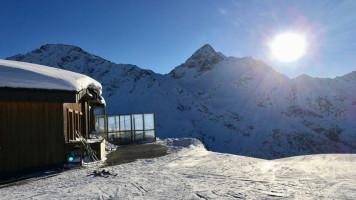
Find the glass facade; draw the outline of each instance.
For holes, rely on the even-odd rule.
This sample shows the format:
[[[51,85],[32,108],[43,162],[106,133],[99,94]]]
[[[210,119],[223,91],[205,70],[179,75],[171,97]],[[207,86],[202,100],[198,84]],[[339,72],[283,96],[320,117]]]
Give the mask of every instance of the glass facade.
[[[95,127],[97,132],[105,136],[106,139],[115,144],[126,144],[134,142],[151,141],[156,140],[155,117],[153,113],[146,114],[136,114],[114,115],[98,115],[94,117],[96,122]]]

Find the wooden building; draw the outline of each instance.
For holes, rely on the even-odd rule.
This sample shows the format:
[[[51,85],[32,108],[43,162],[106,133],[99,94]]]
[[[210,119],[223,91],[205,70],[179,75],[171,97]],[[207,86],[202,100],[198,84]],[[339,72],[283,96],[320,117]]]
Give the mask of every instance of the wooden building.
[[[104,99],[101,96],[101,85],[93,79],[84,75],[55,68],[27,63],[12,61],[0,60],[0,177],[4,177],[22,172],[27,172],[41,170],[47,168],[62,167],[67,158],[67,144],[73,143],[77,138],[77,132],[87,139],[94,122],[92,105],[105,107]]]

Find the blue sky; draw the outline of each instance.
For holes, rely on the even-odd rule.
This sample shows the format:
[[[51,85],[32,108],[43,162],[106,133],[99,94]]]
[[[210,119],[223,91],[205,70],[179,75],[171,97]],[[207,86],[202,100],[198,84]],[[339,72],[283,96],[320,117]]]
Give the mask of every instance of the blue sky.
[[[24,54],[47,43],[57,43],[75,45],[80,47],[87,51],[117,63],[128,63],[160,73],[167,73],[190,57],[194,51],[207,43],[212,45],[215,50],[223,53],[228,56],[242,57],[247,56],[262,60],[279,72],[291,77],[306,74],[316,77],[333,77],[342,75],[356,70],[356,1],[343,1],[339,0],[323,1],[311,0],[303,1],[282,1],[271,0],[267,1],[199,0],[183,0],[175,1],[171,0],[111,1],[65,1],[44,0],[22,1],[0,0],[0,59],[20,53]],[[290,63],[281,63],[272,57],[268,44],[277,34],[286,31],[292,31],[300,33],[306,37],[308,48],[306,55],[297,61]]]

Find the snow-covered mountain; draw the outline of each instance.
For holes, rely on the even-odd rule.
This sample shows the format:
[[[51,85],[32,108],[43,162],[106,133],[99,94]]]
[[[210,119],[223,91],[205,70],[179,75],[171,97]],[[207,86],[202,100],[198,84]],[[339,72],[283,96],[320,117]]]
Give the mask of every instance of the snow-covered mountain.
[[[78,47],[66,45],[45,45],[40,48],[26,54],[13,56],[7,59],[41,64],[77,72],[87,75],[99,81],[103,87],[103,95],[107,103],[107,113],[132,113],[155,112],[157,121],[157,134],[160,138],[189,136],[200,139],[208,149],[215,151],[270,159],[298,155],[321,153],[356,153],[356,71],[352,72],[343,76],[332,79],[313,78],[306,75],[291,79],[284,75],[274,71],[271,67],[250,57],[239,58],[227,57],[221,53],[217,52],[209,45],[205,45],[195,52],[186,62],[175,68],[169,74],[163,75],[128,64],[116,64],[84,51]]]

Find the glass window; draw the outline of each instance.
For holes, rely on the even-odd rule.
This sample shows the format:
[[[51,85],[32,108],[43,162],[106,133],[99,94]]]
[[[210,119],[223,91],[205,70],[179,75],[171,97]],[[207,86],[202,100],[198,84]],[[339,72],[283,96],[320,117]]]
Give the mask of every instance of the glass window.
[[[133,120],[133,125],[135,130],[143,130],[143,115],[141,114],[134,114],[133,117],[132,122]]]
[[[134,140],[137,141],[142,141],[143,139],[143,131],[135,131],[134,134]]]
[[[94,112],[93,110],[94,114],[95,115],[104,115],[104,108],[102,107],[94,107]]]
[[[108,131],[110,132],[115,131],[117,130],[116,125],[116,117],[114,116],[108,116],[107,121],[108,119]]]
[[[121,115],[120,118],[120,131],[132,130],[131,129],[131,115]]]
[[[75,120],[73,115],[73,111],[68,109],[67,122],[67,141],[74,140],[75,140],[75,123],[74,119]]]
[[[155,139],[155,131],[153,130],[149,130],[151,131],[145,131],[145,135],[144,133],[145,137],[144,140],[146,141],[150,141]]]
[[[148,129],[154,129],[154,114],[144,114],[144,123],[146,131]]]
[[[131,131],[126,131],[124,132],[120,132],[120,133],[119,137],[123,140],[131,140]]]
[[[105,132],[105,121],[104,117],[98,117],[96,118],[96,122],[95,126],[96,124],[95,130],[99,132]]]
[[[148,114],[129,114],[125,115],[95,116],[95,123],[96,121],[95,127],[97,132],[107,134],[108,140],[118,144],[123,143],[130,143],[136,141],[150,141],[155,140],[155,121],[153,112]]]
[[[115,131],[120,131],[120,117],[119,116],[115,116]]]

